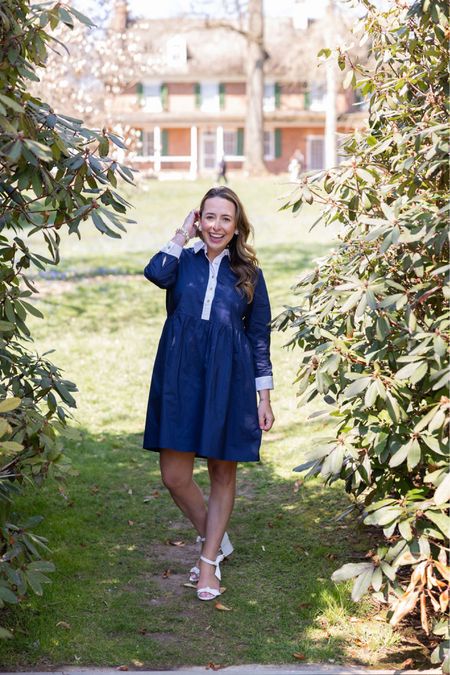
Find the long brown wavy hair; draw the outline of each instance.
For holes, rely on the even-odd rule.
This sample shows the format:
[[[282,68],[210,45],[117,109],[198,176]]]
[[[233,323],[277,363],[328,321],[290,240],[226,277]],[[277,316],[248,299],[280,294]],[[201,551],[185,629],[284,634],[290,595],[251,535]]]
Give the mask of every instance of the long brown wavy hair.
[[[234,204],[236,212],[235,221],[238,234],[233,237],[228,246],[230,253],[230,266],[233,271],[238,277],[238,281],[236,287],[241,290],[247,297],[249,304],[253,299],[254,291],[257,278],[257,271],[258,261],[253,247],[248,243],[248,239],[253,236],[253,227],[249,221],[242,204],[239,198],[234,191],[225,186],[220,186],[209,189],[202,199],[200,206],[200,216],[202,215],[206,200],[210,198],[219,197],[227,200]]]

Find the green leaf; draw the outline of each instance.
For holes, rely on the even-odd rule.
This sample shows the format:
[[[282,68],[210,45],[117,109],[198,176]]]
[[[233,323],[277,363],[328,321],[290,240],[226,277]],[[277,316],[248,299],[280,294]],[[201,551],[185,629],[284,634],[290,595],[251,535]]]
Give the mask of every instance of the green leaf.
[[[435,503],[439,506],[445,503],[450,501],[450,473],[448,473],[439,485],[436,490],[433,498]]]
[[[19,601],[17,596],[8,588],[4,586],[0,585],[0,600],[2,600],[10,604],[18,604]]]
[[[10,397],[0,401],[0,413],[9,412],[19,407],[21,403],[21,399],[17,397]]]
[[[356,380],[346,387],[342,395],[346,398],[353,398],[364,392],[369,385],[372,381],[372,377],[363,377]]]
[[[363,522],[368,525],[384,526],[391,523],[395,520],[399,518],[403,513],[403,509],[399,507],[384,507],[375,511],[369,515],[365,517]]]
[[[372,580],[371,579],[372,586],[375,592],[377,592],[381,589],[383,580],[383,576],[381,567],[377,567],[374,571],[373,573]]]
[[[46,162],[52,160],[52,153],[50,147],[40,142],[28,139],[24,139],[24,143],[27,148],[39,159]]]
[[[407,457],[407,463],[408,471],[412,471],[413,468],[420,462],[421,458],[421,449],[418,440],[414,438],[411,442],[409,451]]]
[[[346,74],[342,83],[342,87],[345,89],[349,88],[355,80],[355,75],[353,70],[349,70]]]
[[[447,538],[450,532],[450,518],[442,512],[438,512],[428,509],[424,511],[424,515],[436,525]]]
[[[363,293],[363,289],[359,289],[353,293],[346,301],[342,306],[340,310],[344,314],[357,305]]]
[[[376,380],[372,382],[367,389],[364,400],[364,405],[369,408],[373,406],[378,396],[378,389]]]
[[[40,310],[30,303],[27,302],[22,299],[21,298],[21,303],[29,313],[38,318],[44,318],[44,316]]]
[[[24,446],[20,443],[19,443],[12,441],[0,441],[0,449],[4,449],[8,452],[20,452],[23,448]]]
[[[341,582],[358,576],[366,572],[372,573],[374,567],[372,563],[364,562],[366,563],[347,563],[333,573],[331,577],[332,581],[337,582]]]
[[[405,540],[410,541],[413,537],[412,529],[411,528],[410,519],[406,519],[408,520],[404,520],[400,521],[398,525],[399,531],[401,535]]]
[[[72,395],[71,395],[67,389],[62,383],[63,382],[55,382],[55,387],[58,392],[65,403],[66,403],[71,407],[76,407],[76,402]]]
[[[394,396],[393,397],[388,390],[386,393],[386,405],[388,413],[391,419],[394,423],[398,423],[401,418],[401,414],[399,406],[397,401]]]
[[[409,379],[424,363],[426,371],[426,362],[422,361],[417,361],[408,364],[400,369],[395,375],[395,380],[404,380]]]
[[[24,111],[23,107],[14,99],[10,98],[10,97],[3,94],[0,94],[0,101],[5,105],[16,112],[21,113],[25,112]]]
[[[412,440],[405,444],[400,446],[396,451],[391,458],[388,465],[392,468],[398,466],[404,462],[408,455],[411,447]]]
[[[361,598],[368,590],[371,584],[373,575],[373,564],[371,568],[364,572],[356,578],[352,590],[351,597],[354,602],[358,602]]]

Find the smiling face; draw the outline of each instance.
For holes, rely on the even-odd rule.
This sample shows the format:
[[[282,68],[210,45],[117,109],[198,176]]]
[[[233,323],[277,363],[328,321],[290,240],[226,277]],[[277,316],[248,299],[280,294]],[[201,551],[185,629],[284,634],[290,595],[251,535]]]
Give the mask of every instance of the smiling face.
[[[208,198],[204,203],[200,218],[202,235],[207,247],[207,253],[209,258],[213,258],[220,254],[227,246],[234,236],[236,229],[236,209],[235,204],[227,199],[217,196]]]

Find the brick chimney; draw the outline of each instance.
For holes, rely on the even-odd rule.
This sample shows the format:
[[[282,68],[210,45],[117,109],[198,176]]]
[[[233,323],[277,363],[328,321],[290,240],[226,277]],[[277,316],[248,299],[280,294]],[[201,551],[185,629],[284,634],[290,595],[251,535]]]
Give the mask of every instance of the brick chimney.
[[[116,0],[113,7],[113,12],[111,22],[111,29],[121,34],[125,32],[127,27],[128,21],[128,4],[126,0]]]

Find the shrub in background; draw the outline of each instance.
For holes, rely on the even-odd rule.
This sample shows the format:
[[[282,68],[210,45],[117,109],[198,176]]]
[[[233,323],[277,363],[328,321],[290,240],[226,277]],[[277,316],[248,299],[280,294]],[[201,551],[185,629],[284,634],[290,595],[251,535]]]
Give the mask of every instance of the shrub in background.
[[[432,662],[445,661],[444,668],[448,673],[448,628],[444,620],[448,607],[448,554],[450,479],[448,472],[448,433],[450,402],[448,397],[449,293],[445,283],[448,270],[448,153],[446,5],[442,0],[392,3],[390,8],[381,12],[368,0],[361,1],[367,13],[359,25],[363,40],[371,39],[373,63],[369,70],[351,62],[343,50],[337,54],[341,69],[350,66],[346,84],[356,86],[369,101],[368,129],[349,136],[344,143],[345,162],[332,170],[305,174],[285,207],[297,212],[304,202],[322,204],[325,223],[340,222],[343,226],[338,247],[298,281],[299,306],[287,308],[275,321],[278,330],[292,329],[291,346],[301,349],[297,386],[302,403],[322,397],[337,422],[336,433],[328,443],[313,450],[308,461],[295,470],[322,476],[328,484],[340,478],[362,512],[363,523],[379,528],[382,543],[366,556],[365,562],[344,564],[332,577],[336,581],[354,578],[352,597],[357,602],[369,589],[377,600],[387,605],[390,622],[395,625],[411,612],[418,612],[423,630],[443,638],[432,654]],[[322,55],[329,59],[330,50],[322,50]]]
[[[28,92],[30,82],[37,81],[36,68],[44,67],[48,48],[53,39],[49,33],[61,22],[72,28],[75,19],[90,24],[89,20],[69,5],[61,3],[32,4],[30,0],[4,0],[0,7],[0,606],[19,603],[31,589],[39,595],[55,566],[45,558],[49,551],[45,540],[32,531],[41,519],[37,514],[25,522],[14,511],[14,499],[23,484],[40,485],[47,476],[61,476],[71,469],[65,456],[63,435],[71,408],[76,406],[73,394],[77,386],[63,378],[59,369],[46,358],[35,353],[27,321],[28,315],[43,316],[29,300],[37,291],[29,274],[31,270],[58,264],[61,227],[79,236],[82,223],[90,218],[101,232],[113,237],[120,237],[127,203],[116,191],[117,175],[132,183],[131,171],[108,157],[110,142],[122,147],[121,140],[106,130],[94,131],[84,128],[81,121],[58,114],[46,104]],[[43,237],[48,247],[47,258],[33,251],[33,243]],[[11,637],[11,631],[0,625],[0,637]]]

